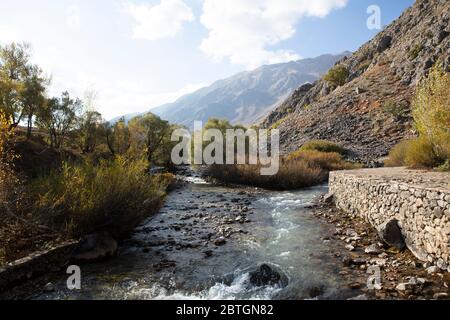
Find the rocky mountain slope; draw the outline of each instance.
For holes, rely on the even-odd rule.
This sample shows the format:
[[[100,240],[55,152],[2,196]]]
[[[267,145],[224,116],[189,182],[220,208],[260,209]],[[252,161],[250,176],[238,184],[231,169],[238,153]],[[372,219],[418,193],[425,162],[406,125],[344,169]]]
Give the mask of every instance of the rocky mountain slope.
[[[266,65],[252,71],[240,73],[230,78],[218,81],[212,85],[185,96],[175,102],[150,110],[154,113],[171,122],[181,124],[191,128],[195,120],[205,122],[211,117],[228,119],[235,124],[239,123],[246,125],[252,124],[262,119],[293,92],[298,86],[307,82],[314,82],[322,76],[340,59],[347,53],[340,55],[324,55],[314,58],[272,65]]]
[[[286,153],[297,149],[305,142],[312,139],[326,139],[341,143],[351,151],[352,158],[371,163],[386,155],[393,145],[405,138],[414,135],[411,125],[410,106],[415,87],[433,65],[439,60],[449,71],[450,59],[450,1],[442,0],[417,0],[415,4],[404,12],[401,16],[353,54],[340,60],[337,65],[345,67],[349,74],[344,85],[335,88],[328,81],[320,80],[311,85],[304,85],[299,88],[261,123],[263,127],[276,127],[280,129],[282,150]]]

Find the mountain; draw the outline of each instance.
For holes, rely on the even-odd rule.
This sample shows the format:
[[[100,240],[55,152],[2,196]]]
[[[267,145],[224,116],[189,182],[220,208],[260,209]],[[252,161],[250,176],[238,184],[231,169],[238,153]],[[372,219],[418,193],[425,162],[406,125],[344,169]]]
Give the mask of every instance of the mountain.
[[[337,65],[346,69],[348,74],[345,84],[336,88],[323,79],[316,82],[312,85],[302,86],[263,120],[262,127],[276,126],[280,131],[280,142],[283,154],[296,150],[309,140],[316,139],[325,139],[340,143],[349,149],[353,159],[375,165],[398,141],[415,135],[411,123],[411,101],[417,84],[437,61],[449,72],[450,58],[450,1],[440,0],[417,0],[412,7],[408,8],[401,16],[353,54],[338,61]]]
[[[249,125],[261,120],[272,110],[291,94],[295,88],[302,84],[315,81],[325,74],[335,63],[349,52],[339,55],[324,55],[314,58],[278,64],[263,66],[253,71],[243,72],[229,78],[218,81],[208,87],[203,88],[191,94],[182,97],[175,102],[152,109],[151,112],[166,120],[192,128],[194,121],[201,121],[205,123],[209,118],[225,118],[236,124]]]

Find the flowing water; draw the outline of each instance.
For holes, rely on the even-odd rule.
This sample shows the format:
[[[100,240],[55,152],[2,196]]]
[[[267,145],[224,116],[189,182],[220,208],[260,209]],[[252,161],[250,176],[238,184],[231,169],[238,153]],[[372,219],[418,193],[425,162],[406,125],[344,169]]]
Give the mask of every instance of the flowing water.
[[[29,298],[38,299],[337,299],[348,297],[349,293],[339,278],[339,261],[333,256],[333,247],[322,240],[333,232],[313,216],[309,208],[314,198],[328,191],[326,186],[291,192],[279,192],[223,187],[209,184],[198,178],[189,178],[189,183],[180,190],[171,194],[161,212],[147,221],[136,230],[132,238],[122,244],[117,258],[104,262],[82,266],[82,291],[70,291],[66,289],[66,275],[52,280],[57,289],[51,293],[36,292]],[[251,284],[250,274],[263,264],[269,265],[287,280],[282,283],[258,286]],[[214,242],[221,235],[227,243],[217,247]]]

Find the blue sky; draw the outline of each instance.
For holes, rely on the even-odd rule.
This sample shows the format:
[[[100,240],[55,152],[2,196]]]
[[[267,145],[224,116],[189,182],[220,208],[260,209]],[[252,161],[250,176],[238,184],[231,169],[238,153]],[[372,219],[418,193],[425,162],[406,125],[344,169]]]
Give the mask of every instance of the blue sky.
[[[184,94],[241,71],[254,68],[263,64],[274,63],[315,56],[326,53],[338,53],[348,50],[353,51],[374,36],[380,30],[369,30],[366,24],[368,18],[367,9],[370,5],[377,5],[381,10],[381,23],[386,26],[412,4],[412,0],[175,0],[2,0],[0,4],[0,43],[4,44],[12,41],[26,41],[32,45],[34,62],[39,64],[53,78],[49,96],[66,90],[82,98],[88,90],[97,92],[96,107],[107,119],[127,113],[144,111],[174,100]]]

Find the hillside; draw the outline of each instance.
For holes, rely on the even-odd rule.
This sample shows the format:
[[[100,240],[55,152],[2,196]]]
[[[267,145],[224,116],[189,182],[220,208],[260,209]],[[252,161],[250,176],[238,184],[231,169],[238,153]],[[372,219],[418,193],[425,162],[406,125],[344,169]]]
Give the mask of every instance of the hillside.
[[[404,138],[415,135],[411,125],[410,108],[411,100],[416,84],[438,60],[442,61],[448,71],[450,60],[450,26],[449,22],[450,12],[450,2],[438,0],[418,0],[412,7],[408,9],[396,20],[352,55],[336,63],[346,68],[349,74],[344,85],[334,89],[326,80],[320,80],[311,85],[303,86],[298,89],[262,122],[263,127],[277,126],[280,130],[282,151],[288,152],[298,149],[302,144],[311,139],[326,139],[341,143],[350,150],[353,158],[370,164],[387,154],[391,147]]]
[[[318,57],[285,63],[263,66],[253,71],[243,72],[224,80],[220,80],[209,86],[181,98],[175,102],[150,110],[167,121],[192,127],[194,121],[201,121],[205,122],[210,118],[225,118],[236,124],[249,125],[261,120],[281,102],[287,98],[298,86],[308,82],[312,83],[325,74],[343,55],[323,55]]]

